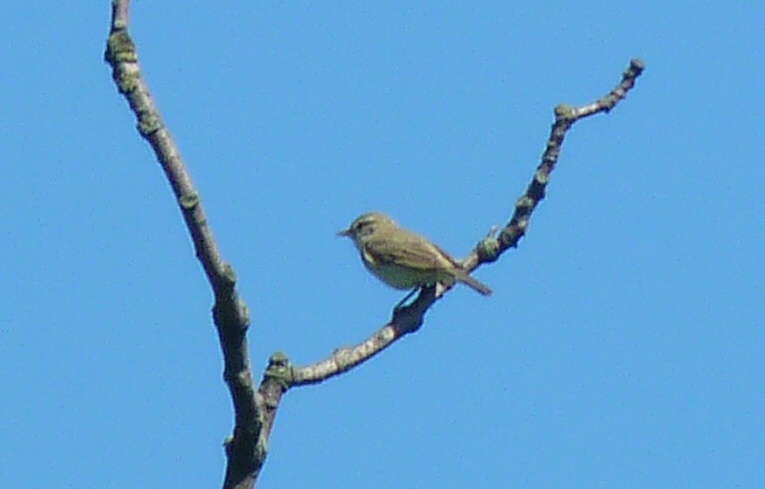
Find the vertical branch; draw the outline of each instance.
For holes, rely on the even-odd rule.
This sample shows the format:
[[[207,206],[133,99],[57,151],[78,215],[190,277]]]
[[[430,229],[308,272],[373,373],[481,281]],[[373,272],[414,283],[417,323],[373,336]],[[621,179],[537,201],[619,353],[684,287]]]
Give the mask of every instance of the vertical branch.
[[[213,316],[224,358],[224,378],[229,388],[235,410],[235,426],[233,435],[226,443],[228,463],[224,487],[253,487],[256,473],[264,462],[266,453],[262,436],[263,405],[261,396],[256,396],[249,358],[246,335],[249,325],[249,314],[245,304],[236,291],[236,276],[232,266],[223,260],[206,217],[201,198],[195,187],[177,146],[166,126],[152,98],[147,84],[140,70],[136,47],[128,32],[130,0],[113,0],[111,26],[104,59],[111,66],[113,78],[120,93],[124,95],[136,117],[138,131],[151,147],[171,187],[193,242],[195,253],[203,268],[214,294]]]

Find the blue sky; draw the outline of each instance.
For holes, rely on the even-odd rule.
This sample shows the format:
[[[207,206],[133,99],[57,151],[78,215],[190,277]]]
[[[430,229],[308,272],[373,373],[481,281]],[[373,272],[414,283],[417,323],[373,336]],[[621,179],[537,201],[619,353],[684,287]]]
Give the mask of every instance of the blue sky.
[[[586,1],[572,4],[529,2],[312,3],[183,3],[134,2],[131,27],[145,76],[198,186],[224,256],[238,272],[240,290],[252,311],[251,355],[259,376],[270,352],[281,348],[299,365],[319,360],[339,346],[359,342],[386,321],[401,295],[367,276],[351,244],[333,235],[364,210],[383,210],[461,256],[494,225],[506,222],[539,161],[556,103],[588,103],[614,86],[633,55],[645,58],[648,67],[633,93],[610,114],[582,121],[570,132],[547,193],[519,247],[475,274],[496,291],[490,299],[460,287],[429,311],[424,329],[348,375],[288,393],[280,409],[260,487],[530,487],[714,488],[765,486],[765,392],[765,246],[763,181],[765,7],[757,3],[654,2],[639,7]],[[216,487],[223,478],[222,442],[232,428],[232,408],[222,377],[221,354],[210,318],[211,296],[166,181],[101,59],[109,21],[109,2],[10,2],[0,4],[4,26],[0,35],[0,224],[0,487]]]

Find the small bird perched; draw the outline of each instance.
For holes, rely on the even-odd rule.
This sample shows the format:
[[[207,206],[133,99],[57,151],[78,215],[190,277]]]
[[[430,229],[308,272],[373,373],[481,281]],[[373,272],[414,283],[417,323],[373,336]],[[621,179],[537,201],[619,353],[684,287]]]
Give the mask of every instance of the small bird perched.
[[[397,289],[413,289],[440,282],[450,286],[457,281],[463,283],[484,295],[489,295],[493,292],[489,287],[470,276],[455,259],[429,240],[413,232],[399,227],[393,219],[382,213],[372,212],[360,216],[352,222],[348,229],[338,232],[338,236],[350,237],[359,251],[362,261],[368,270],[387,285]]]

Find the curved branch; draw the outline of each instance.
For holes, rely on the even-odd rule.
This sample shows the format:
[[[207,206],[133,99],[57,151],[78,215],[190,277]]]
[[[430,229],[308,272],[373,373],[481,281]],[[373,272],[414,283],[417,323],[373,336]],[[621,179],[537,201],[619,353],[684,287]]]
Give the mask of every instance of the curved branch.
[[[250,366],[246,333],[249,326],[249,311],[235,289],[236,278],[233,268],[223,260],[206,217],[200,196],[194,185],[176,144],[166,127],[152,98],[147,84],[140,71],[135,44],[128,34],[130,0],[113,0],[111,26],[104,59],[112,67],[112,76],[120,92],[124,95],[137,119],[137,127],[141,135],[150,145],[171,186],[192,239],[196,255],[202,266],[214,293],[213,316],[224,357],[224,378],[230,390],[235,410],[235,426],[233,435],[226,444],[228,463],[224,487],[253,487],[255,475],[265,458],[265,449],[262,441],[263,397],[256,395]]]
[[[471,270],[481,264],[494,261],[509,248],[515,247],[526,232],[531,215],[536,207],[545,198],[545,190],[559,157],[567,131],[579,120],[603,112],[608,113],[614,106],[626,97],[627,92],[634,87],[636,79],[641,75],[645,68],[644,62],[639,59],[632,59],[619,84],[606,95],[592,103],[579,107],[571,107],[565,104],[558,105],[554,110],[555,118],[547,144],[536,172],[525,193],[516,202],[514,214],[495,240],[491,236],[485,239],[478,245],[466,264]]]
[[[441,291],[434,286],[430,286],[422,289],[415,301],[405,307],[394,309],[393,316],[390,322],[381,328],[363,342],[353,347],[338,348],[331,356],[314,364],[303,367],[291,367],[290,387],[318,383],[345,372],[363,363],[382,351],[404,336],[417,331],[423,325],[425,312],[444,294],[445,290]]]
[[[495,261],[509,248],[516,247],[525,232],[534,209],[544,199],[546,186],[558,160],[566,133],[576,121],[601,112],[608,112],[625,97],[645,68],[644,62],[634,58],[623,75],[621,82],[606,95],[592,103],[579,107],[572,107],[562,104],[555,108],[555,118],[547,144],[539,165],[526,191],[516,202],[514,214],[496,238],[496,230],[489,233],[462,262],[464,268],[471,271],[483,264]],[[451,287],[424,288],[417,299],[410,305],[394,311],[393,319],[367,339],[355,346],[336,350],[332,355],[318,362],[304,367],[290,366],[284,356],[279,356],[281,381],[287,387],[315,384],[341,374],[365,362],[407,334],[416,331],[423,324],[425,312]]]

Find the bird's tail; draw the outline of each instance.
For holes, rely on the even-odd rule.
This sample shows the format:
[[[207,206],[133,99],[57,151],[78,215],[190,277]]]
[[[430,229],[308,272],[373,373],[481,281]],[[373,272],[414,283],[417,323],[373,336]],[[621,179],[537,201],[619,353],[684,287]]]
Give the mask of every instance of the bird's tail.
[[[463,271],[464,272],[457,275],[457,280],[461,282],[470,287],[481,294],[487,296],[491,295],[493,291],[486,285],[472,277],[468,273]]]

